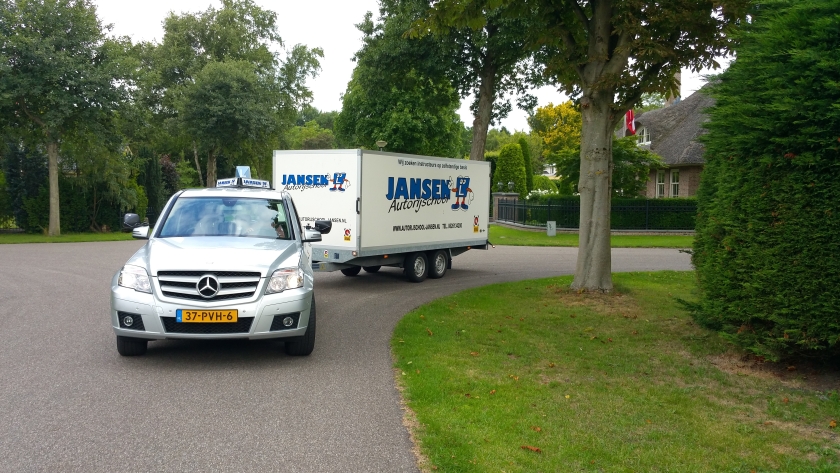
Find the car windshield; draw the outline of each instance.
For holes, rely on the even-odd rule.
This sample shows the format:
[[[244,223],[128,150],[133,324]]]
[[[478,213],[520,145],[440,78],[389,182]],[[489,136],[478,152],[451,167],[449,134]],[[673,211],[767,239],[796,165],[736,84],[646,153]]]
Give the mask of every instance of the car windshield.
[[[228,236],[265,238],[290,240],[291,236],[288,213],[282,201],[269,199],[216,197],[181,197],[174,204],[162,226],[159,237]]]

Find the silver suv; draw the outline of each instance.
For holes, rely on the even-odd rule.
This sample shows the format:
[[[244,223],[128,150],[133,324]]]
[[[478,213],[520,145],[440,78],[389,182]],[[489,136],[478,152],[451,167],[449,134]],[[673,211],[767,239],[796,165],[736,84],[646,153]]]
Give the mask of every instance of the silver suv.
[[[314,349],[316,317],[310,242],[321,241],[321,233],[329,233],[330,222],[316,222],[315,229],[301,227],[292,199],[286,192],[245,187],[255,181],[235,178],[219,182],[222,187],[181,191],[169,200],[153,230],[141,225],[133,229],[134,237],[148,240],[113,277],[111,288],[111,316],[119,353],[124,356],[142,355],[147,351],[147,341],[165,339],[250,339],[283,338],[287,355],[308,356]],[[134,227],[139,220],[136,214],[126,214],[125,226]]]

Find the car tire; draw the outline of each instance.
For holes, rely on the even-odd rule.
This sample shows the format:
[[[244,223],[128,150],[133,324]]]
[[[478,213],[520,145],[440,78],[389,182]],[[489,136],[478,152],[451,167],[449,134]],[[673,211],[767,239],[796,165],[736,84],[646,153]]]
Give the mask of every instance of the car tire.
[[[442,250],[437,251],[432,253],[430,260],[428,275],[429,278],[434,279],[442,278],[446,274],[448,263],[448,256],[446,251]]]
[[[374,273],[378,272],[381,268],[380,264],[375,266],[365,266],[363,269],[368,273]]]
[[[359,274],[362,268],[359,266],[354,266],[352,267],[339,270],[346,276],[355,276]]]
[[[285,342],[285,351],[288,356],[307,356],[311,354],[314,349],[316,328],[316,307],[314,295],[313,294],[311,305],[307,330],[303,336],[289,339]]]
[[[426,254],[422,252],[417,252],[409,255],[406,259],[404,265],[404,270],[409,281],[418,283],[423,281],[427,278],[429,270],[428,260]]]
[[[139,356],[145,354],[147,349],[148,340],[136,338],[120,336],[117,336],[117,351],[122,356]]]

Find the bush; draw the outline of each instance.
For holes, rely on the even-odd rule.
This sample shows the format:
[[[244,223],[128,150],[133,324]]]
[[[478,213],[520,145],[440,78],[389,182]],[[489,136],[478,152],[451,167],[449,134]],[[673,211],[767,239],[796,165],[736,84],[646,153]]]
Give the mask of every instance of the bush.
[[[531,155],[529,146],[525,137],[521,137],[518,141],[522,152],[525,169],[526,177],[526,185],[527,193],[534,189],[533,178],[534,177],[532,165]]]
[[[91,189],[84,189],[74,179],[59,175],[60,226],[62,232],[81,232],[109,230],[114,231],[120,228],[123,213],[117,204],[103,197],[108,193],[103,184]],[[48,228],[49,220],[49,193],[47,185],[43,185],[38,189],[38,193],[33,197],[23,199],[23,207],[27,216],[27,220],[18,224],[28,232],[44,232]],[[135,182],[131,184],[141,189]]]
[[[532,190],[537,190],[548,191],[549,194],[558,194],[558,189],[556,185],[549,177],[542,175],[536,175],[532,177],[533,181],[533,186]]]
[[[758,355],[775,360],[792,355],[833,356],[840,353],[840,298],[836,289],[840,286],[840,195],[838,136],[840,125],[840,34],[840,4],[835,0],[787,1],[764,4],[743,36],[736,59],[711,90],[717,104],[710,111],[709,134],[705,137],[707,163],[698,193],[697,235],[693,256],[702,296],[694,316],[701,324],[719,330],[727,338]]]
[[[492,185],[497,185],[498,181],[503,183],[503,191],[508,192],[508,183],[513,181],[514,185],[513,192],[519,193],[520,198],[525,198],[527,194],[525,167],[523,155],[520,145],[512,143],[504,146],[500,151],[497,160],[497,164],[496,171],[493,176]]]

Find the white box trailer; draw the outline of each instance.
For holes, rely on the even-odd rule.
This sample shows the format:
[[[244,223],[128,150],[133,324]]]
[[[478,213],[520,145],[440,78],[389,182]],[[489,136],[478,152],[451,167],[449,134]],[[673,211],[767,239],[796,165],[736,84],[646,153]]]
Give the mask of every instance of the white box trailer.
[[[356,276],[362,268],[369,272],[377,272],[382,265],[405,268],[406,276],[413,281],[442,277],[451,266],[452,257],[471,249],[487,249],[490,196],[490,163],[485,162],[352,149],[343,150],[275,151],[273,159],[273,186],[292,194],[299,218],[304,226],[323,220],[332,222],[332,232],[323,235],[321,243],[312,243],[313,269],[317,271],[342,271],[345,275]]]

